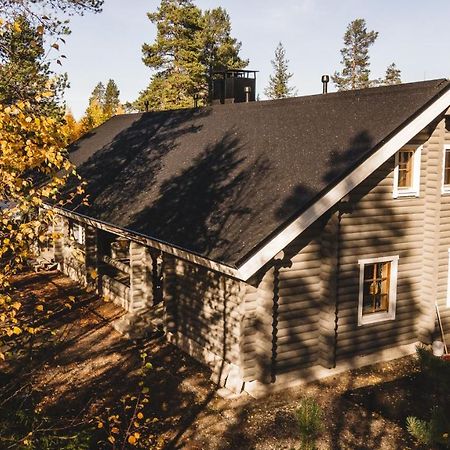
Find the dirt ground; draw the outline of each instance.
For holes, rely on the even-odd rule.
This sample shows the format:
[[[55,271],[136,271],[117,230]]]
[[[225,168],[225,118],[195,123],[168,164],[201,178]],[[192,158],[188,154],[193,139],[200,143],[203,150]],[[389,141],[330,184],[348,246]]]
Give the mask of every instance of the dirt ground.
[[[31,383],[39,396],[39,407],[57,425],[63,421],[76,426],[93,422],[100,408],[118,401],[136,381],[140,362],[139,351],[145,349],[153,366],[145,383],[150,387],[149,413],[156,419],[152,431],[155,435],[155,449],[288,449],[300,447],[295,419],[295,411],[301,398],[307,395],[315,397],[325,412],[325,428],[318,442],[318,449],[418,449],[404,427],[407,415],[423,416],[429,405],[414,358],[410,357],[345,373],[257,400],[245,395],[232,399],[224,399],[217,395],[217,387],[209,379],[210,373],[201,365],[168,343],[160,336],[153,336],[141,341],[126,340],[111,328],[110,323],[122,314],[120,309],[81,289],[56,271],[25,274],[17,278],[16,285],[21,293],[42,300],[55,310],[71,296],[77,298],[72,309],[63,309],[51,319],[54,332],[50,344],[37,344],[25,363],[12,368],[5,365],[0,373],[0,405],[5,405],[7,398],[27,383]]]

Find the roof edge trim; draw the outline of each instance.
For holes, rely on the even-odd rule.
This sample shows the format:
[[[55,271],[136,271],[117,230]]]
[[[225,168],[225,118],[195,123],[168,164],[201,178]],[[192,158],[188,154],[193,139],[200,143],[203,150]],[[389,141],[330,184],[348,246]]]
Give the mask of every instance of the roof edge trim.
[[[160,241],[155,240],[128,230],[94,219],[88,217],[74,212],[68,211],[63,208],[49,205],[42,205],[46,209],[53,209],[59,214],[69,218],[73,219],[102,230],[112,233],[138,243],[146,245],[184,260],[230,276],[238,279],[237,269],[221,263],[216,262],[182,249]]]
[[[237,277],[246,281],[312,224],[392,156],[404,145],[450,106],[450,89],[446,88],[442,94],[412,120],[405,125],[376,151],[359,165],[349,174],[302,213],[259,250],[238,267]]]

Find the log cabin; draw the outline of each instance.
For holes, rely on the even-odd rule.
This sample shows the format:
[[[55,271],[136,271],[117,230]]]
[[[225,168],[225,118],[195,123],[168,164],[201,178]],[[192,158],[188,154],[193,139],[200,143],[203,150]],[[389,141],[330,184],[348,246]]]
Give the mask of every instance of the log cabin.
[[[156,324],[163,328],[166,339],[211,368],[216,380],[231,390],[256,395],[367,364],[413,353],[418,342],[429,343],[442,335],[436,320],[437,303],[448,340],[450,329],[450,81],[437,80],[261,102],[220,101],[209,107],[115,116],[70,146],[70,155],[86,185],[87,203],[75,202],[56,209],[54,256],[61,270],[127,310],[114,327],[131,336],[148,331]]]

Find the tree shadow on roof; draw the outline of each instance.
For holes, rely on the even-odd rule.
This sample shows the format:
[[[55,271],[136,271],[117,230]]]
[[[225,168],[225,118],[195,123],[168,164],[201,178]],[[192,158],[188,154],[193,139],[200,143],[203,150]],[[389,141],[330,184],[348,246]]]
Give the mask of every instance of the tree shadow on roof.
[[[162,158],[177,147],[177,140],[182,136],[199,132],[202,126],[194,121],[208,114],[208,110],[179,110],[174,114],[163,112],[144,114],[138,119],[114,137],[112,141],[99,150],[95,152],[77,168],[83,180],[87,182],[86,192],[89,203],[93,206],[87,207],[78,205],[78,212],[87,212],[95,217],[98,213],[113,217],[115,211],[123,211],[142,191],[151,189],[161,168]],[[81,141],[71,148],[71,153],[87,151],[83,148],[83,142]]]
[[[322,184],[323,190],[314,190],[302,183],[298,184],[291,189],[291,193],[286,198],[280,207],[276,210],[275,215],[278,220],[290,221],[291,220],[315,201],[348,172],[350,166],[354,168],[355,162],[359,161],[373,147],[374,143],[372,138],[367,131],[361,131],[352,138],[345,149],[334,149],[330,154],[327,160],[327,165],[328,169],[322,177]],[[283,226],[286,226],[284,221]]]
[[[265,175],[270,168],[268,160],[261,156],[250,165],[242,151],[242,145],[231,129],[217,143],[208,146],[196,157],[191,162],[189,166],[180,173],[166,180],[161,184],[157,200],[133,216],[129,228],[150,236],[154,236],[178,246],[192,250],[197,253],[208,256],[216,260],[225,260],[232,257],[234,253],[240,251],[239,235],[242,225],[254,215],[255,211],[248,207],[248,198],[253,196],[264,181]],[[259,209],[265,208],[264,203]]]

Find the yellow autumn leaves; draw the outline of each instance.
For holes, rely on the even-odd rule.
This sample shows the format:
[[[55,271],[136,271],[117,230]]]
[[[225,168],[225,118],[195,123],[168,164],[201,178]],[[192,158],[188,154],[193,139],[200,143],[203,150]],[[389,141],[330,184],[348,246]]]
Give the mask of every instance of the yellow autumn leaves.
[[[0,337],[19,335],[25,332],[33,334],[37,331],[24,322],[19,313],[21,305],[13,300],[11,293],[11,277],[25,267],[26,262],[39,251],[39,246],[51,240],[52,209],[42,208],[45,203],[59,201],[58,196],[68,177],[75,175],[75,169],[68,159],[65,147],[66,138],[60,129],[62,125],[55,118],[37,115],[28,101],[20,101],[13,105],[0,105],[0,294]],[[51,91],[44,91],[38,95],[43,98],[53,95]],[[36,306],[35,312],[44,312],[43,304]],[[69,301],[66,306],[71,308],[73,302]],[[80,190],[74,195],[81,195]]]
[[[128,448],[126,444],[136,447],[143,448],[151,448],[152,439],[154,437],[150,431],[150,425],[158,421],[156,418],[146,417],[145,410],[146,406],[150,401],[150,389],[145,385],[148,372],[153,368],[152,363],[148,361],[148,355],[144,352],[140,352],[141,366],[139,373],[139,380],[132,393],[125,394],[120,400],[121,405],[114,408],[114,414],[109,406],[104,413],[96,417],[95,422],[100,436],[106,441],[120,448]]]

